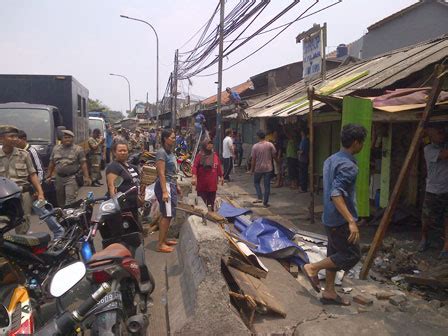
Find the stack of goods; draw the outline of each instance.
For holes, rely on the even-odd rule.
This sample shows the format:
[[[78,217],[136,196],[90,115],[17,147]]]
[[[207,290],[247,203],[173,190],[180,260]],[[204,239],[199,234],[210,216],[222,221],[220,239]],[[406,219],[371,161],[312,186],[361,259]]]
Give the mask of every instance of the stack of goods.
[[[142,173],[141,184],[146,185],[150,185],[154,183],[157,177],[157,172],[155,167],[147,165],[144,165],[142,168]]]

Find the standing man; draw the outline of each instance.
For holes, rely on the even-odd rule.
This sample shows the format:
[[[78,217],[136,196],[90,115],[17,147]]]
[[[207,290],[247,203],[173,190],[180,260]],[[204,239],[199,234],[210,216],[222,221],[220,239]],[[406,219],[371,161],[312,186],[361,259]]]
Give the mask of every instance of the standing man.
[[[272,143],[265,140],[265,134],[261,129],[256,133],[260,141],[252,147],[251,158],[252,156],[251,173],[254,174],[254,184],[257,195],[257,200],[253,202],[254,204],[259,203],[263,203],[264,207],[269,207],[270,186],[271,176],[272,178],[273,163],[276,153],[276,149]],[[264,185],[264,197],[260,185],[261,179],[263,179]]]
[[[287,132],[288,142],[287,140],[286,154],[288,169],[288,176],[291,182],[290,189],[298,189],[298,171],[299,165],[297,155],[297,143],[295,135],[292,130]]]
[[[0,125],[0,143],[3,145],[0,149],[0,175],[14,181],[22,190],[22,205],[24,212],[24,223],[15,228],[16,234],[26,234],[30,226],[30,219],[32,204],[32,192],[36,191],[38,200],[44,200],[44,194],[29,153],[25,150],[17,148],[18,136],[18,130],[15,126]]]
[[[233,140],[231,136],[233,132],[232,129],[226,129],[225,134],[226,136],[223,141],[223,150],[222,157],[223,155],[224,176],[224,180],[228,182],[230,182],[230,174],[233,168],[233,159],[234,153]]]
[[[44,180],[44,172],[43,168],[42,163],[36,149],[29,144],[27,142],[27,135],[23,130],[19,130],[18,133],[18,137],[17,146],[18,148],[26,150],[30,155],[33,165],[35,169],[40,183]]]
[[[326,269],[326,284],[321,300],[322,304],[350,305],[350,301],[344,299],[335,292],[335,282],[336,272],[340,270],[349,271],[360,259],[361,255],[359,243],[360,236],[357,223],[358,217],[355,198],[355,184],[358,173],[358,167],[354,155],[361,151],[368,131],[362,126],[355,124],[348,124],[343,127],[341,134],[342,149],[328,158],[324,163],[323,173],[324,201],[324,209],[322,220],[328,237],[327,258],[315,263],[303,265],[302,271],[307,279],[316,291],[320,293],[320,286],[317,273],[322,269]]]
[[[426,129],[432,143],[424,147],[424,155],[427,167],[426,189],[422,212],[422,227],[421,240],[419,246],[419,251],[423,253],[429,246],[428,231],[431,226],[438,225],[444,227],[444,244],[439,256],[441,258],[448,259],[448,142],[446,130],[442,125],[432,126]]]
[[[95,128],[92,133],[92,137],[89,138],[88,143],[89,149],[87,157],[88,159],[88,165],[90,173],[92,180],[92,186],[102,186],[101,179],[101,167],[102,149],[105,139],[101,135],[100,129]]]
[[[82,169],[85,185],[91,185],[91,180],[89,176],[85,155],[83,149],[79,146],[74,144],[74,133],[69,130],[62,130],[63,136],[62,143],[55,146],[51,155],[48,170],[47,180],[50,180],[54,172],[56,172],[56,176],[55,180],[57,201],[60,207],[73,203],[76,199],[78,191],[78,187],[75,176],[81,168]]]
[[[106,162],[108,165],[111,161],[111,150],[113,142],[113,136],[112,132],[111,127],[112,126],[108,125],[106,131]]]
[[[301,131],[301,139],[298,148],[298,158],[299,170],[298,168],[299,176],[299,182],[300,192],[307,192],[308,186],[308,175],[309,153],[309,140],[307,134],[307,130],[303,129]]]
[[[203,138],[203,134],[200,133],[204,131],[204,127],[206,120],[205,116],[204,115],[200,110],[195,117],[195,125],[194,123],[195,129],[195,137],[197,142],[200,142]]]

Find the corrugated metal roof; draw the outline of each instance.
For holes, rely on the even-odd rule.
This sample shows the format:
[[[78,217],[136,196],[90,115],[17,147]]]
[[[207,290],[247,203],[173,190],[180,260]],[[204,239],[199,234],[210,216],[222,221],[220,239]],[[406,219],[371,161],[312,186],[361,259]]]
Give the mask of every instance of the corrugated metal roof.
[[[439,62],[448,56],[448,34],[437,39],[401,49],[366,60],[334,69],[328,72],[326,81],[322,83],[320,78],[308,84],[315,87],[317,91],[326,87],[339,80],[360,74],[364,75],[339,87],[333,92],[323,94],[339,97],[347,95],[359,90],[378,89],[384,89],[432,64]],[[306,91],[308,86],[303,80],[294,84],[277,94],[266,99],[246,110],[249,116],[254,118],[275,116],[284,117],[306,114],[309,110],[306,98]],[[324,105],[316,105],[315,107]]]

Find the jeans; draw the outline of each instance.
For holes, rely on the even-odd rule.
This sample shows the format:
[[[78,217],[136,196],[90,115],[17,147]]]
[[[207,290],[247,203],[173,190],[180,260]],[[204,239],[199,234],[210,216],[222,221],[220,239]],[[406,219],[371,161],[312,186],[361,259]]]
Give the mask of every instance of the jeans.
[[[306,162],[300,162],[299,160],[299,186],[301,187],[302,191],[307,191],[308,189],[308,163]]]
[[[106,162],[107,164],[111,162],[111,148],[106,148]]]
[[[230,174],[233,168],[233,158],[231,157],[229,158],[223,158],[224,174],[224,180],[229,180],[230,178]]]
[[[273,172],[267,172],[263,173],[254,173],[254,185],[256,190],[257,196],[258,199],[263,201],[264,205],[268,204],[269,200],[270,192],[270,184],[272,173]],[[264,198],[261,188],[260,184],[263,177],[264,187]]]

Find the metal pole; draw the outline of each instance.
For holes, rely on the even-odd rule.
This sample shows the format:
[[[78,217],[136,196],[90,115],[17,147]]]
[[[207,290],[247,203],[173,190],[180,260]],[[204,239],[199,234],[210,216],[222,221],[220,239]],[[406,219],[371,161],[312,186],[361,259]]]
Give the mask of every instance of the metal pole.
[[[154,33],[156,37],[156,60],[157,64],[156,75],[156,121],[160,120],[159,119],[159,115],[160,111],[159,106],[159,38],[156,30],[155,29],[149,22],[139,19],[123,15],[120,15],[120,17],[131,20],[138,21],[144,23],[150,27]]]
[[[225,0],[220,0],[220,14],[219,37],[219,51],[218,74],[217,102],[216,127],[216,136],[217,140],[216,140],[218,152],[220,156],[222,153],[222,117],[221,104],[222,94],[223,66],[223,36],[225,4]]]
[[[174,67],[174,72],[173,89],[173,93],[174,97],[172,114],[171,127],[171,128],[175,130],[176,128],[176,123],[177,103],[177,99],[178,91],[177,93],[178,77],[178,50],[177,48],[175,52]]]
[[[128,86],[128,90],[129,106],[129,112],[130,114],[132,110],[131,105],[131,88],[130,83],[127,77],[124,76],[119,74],[110,73],[111,76],[115,76],[123,78],[127,81]]]

